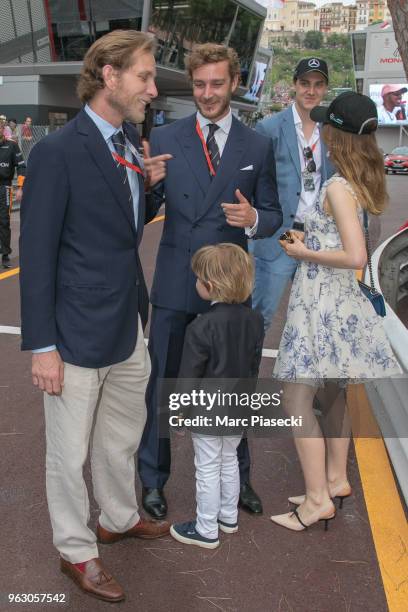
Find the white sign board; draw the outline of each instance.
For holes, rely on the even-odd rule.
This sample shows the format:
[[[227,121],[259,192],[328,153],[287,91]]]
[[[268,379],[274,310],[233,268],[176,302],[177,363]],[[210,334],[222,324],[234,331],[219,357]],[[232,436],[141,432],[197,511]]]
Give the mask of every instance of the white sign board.
[[[370,48],[368,51],[368,72],[379,72],[388,73],[390,70],[394,72],[400,69],[403,73],[403,64],[397,45],[394,34],[395,33],[387,31],[374,33],[370,37]]]

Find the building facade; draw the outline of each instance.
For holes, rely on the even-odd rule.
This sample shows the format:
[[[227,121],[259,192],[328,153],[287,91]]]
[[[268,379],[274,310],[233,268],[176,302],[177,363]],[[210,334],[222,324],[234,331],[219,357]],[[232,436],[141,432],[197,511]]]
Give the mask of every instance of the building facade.
[[[283,7],[282,14],[283,30],[291,32],[297,32],[298,20],[298,0],[285,0]]]
[[[264,31],[280,31],[284,29],[283,25],[282,16],[282,12],[284,2],[281,0],[269,0],[269,3],[267,7],[267,14],[264,26]]]
[[[309,31],[320,31],[324,33],[346,33],[367,27],[370,15],[370,4],[373,0],[357,0],[357,4],[346,5],[341,2],[333,2],[327,3],[318,8],[314,2],[302,0],[270,0],[267,10],[267,17],[265,21],[265,32],[280,32],[301,33]],[[264,42],[277,37],[265,35]],[[381,14],[386,14],[384,7]],[[380,0],[376,3],[380,6]],[[379,14],[378,10],[376,8],[376,14]]]
[[[267,9],[252,0],[159,0],[37,0],[24,1],[0,0],[0,109],[3,114],[20,118],[29,114],[37,124],[51,124],[55,115],[69,120],[80,108],[75,92],[76,80],[81,69],[83,56],[92,43],[107,32],[117,29],[131,29],[149,31],[157,37],[157,83],[160,96],[151,106],[171,120],[187,114],[193,107],[191,88],[184,70],[184,58],[194,44],[209,41],[230,45],[237,50],[241,64],[241,85],[233,102],[235,109],[250,112],[256,107],[256,101],[244,97],[251,89],[259,67],[256,63],[260,38]]]
[[[297,32],[317,31],[319,30],[320,22],[319,11],[316,6],[313,2],[298,2],[297,27]]]
[[[348,32],[351,32],[356,30],[357,22],[357,6],[355,5],[350,5],[348,8]]]
[[[356,29],[358,16],[358,7],[355,5],[345,5],[340,2],[334,2],[322,6],[320,10],[320,30],[324,33],[347,33]],[[367,19],[368,17],[368,8],[367,10]]]
[[[369,19],[368,21],[369,25],[379,21],[386,21],[392,19],[387,4],[387,0],[369,0]]]
[[[368,25],[369,21],[369,6],[370,0],[357,0],[356,5],[357,12],[356,21],[356,30],[358,31],[365,30]]]

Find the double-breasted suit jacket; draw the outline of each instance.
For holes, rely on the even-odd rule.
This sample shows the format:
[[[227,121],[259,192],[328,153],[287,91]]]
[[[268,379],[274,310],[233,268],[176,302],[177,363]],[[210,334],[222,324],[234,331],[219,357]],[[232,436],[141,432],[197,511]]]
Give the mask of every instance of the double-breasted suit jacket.
[[[201,142],[196,131],[196,114],[166,126],[153,130],[150,139],[152,154],[170,153],[174,158],[168,162],[166,178],[154,192],[156,208],[165,200],[166,214],[162,236],[159,248],[151,297],[152,305],[194,313],[208,310],[208,305],[196,293],[194,276],[190,268],[191,257],[201,246],[223,242],[231,242],[247,248],[247,238],[244,228],[231,227],[227,223],[221,204],[238,202],[234,191],[238,188],[258,212],[258,227],[255,238],[271,236],[281,224],[282,220],[277,191],[273,150],[269,140],[242,124],[234,117],[215,178],[211,178]]]

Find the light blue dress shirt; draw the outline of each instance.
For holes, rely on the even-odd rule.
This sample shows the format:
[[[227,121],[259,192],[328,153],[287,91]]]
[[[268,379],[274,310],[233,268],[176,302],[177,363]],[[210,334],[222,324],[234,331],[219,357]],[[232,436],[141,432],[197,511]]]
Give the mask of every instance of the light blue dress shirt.
[[[112,136],[118,132],[123,131],[122,128],[116,128],[96,113],[87,105],[85,105],[84,110],[94,122],[100,131],[111,152],[114,153],[115,149],[111,139]],[[137,172],[127,168],[127,174],[132,195],[135,224],[137,229],[139,194],[139,184]],[[134,163],[130,149],[127,146],[125,158],[130,162]]]
[[[112,125],[96,113],[87,105],[85,105],[84,110],[94,122],[100,131],[110,151],[114,154],[115,150],[111,137],[118,132],[123,130]],[[137,173],[127,167],[128,180],[132,195],[135,224],[137,229],[139,196],[139,183]],[[55,344],[41,349],[36,349],[31,352],[35,353],[40,353],[49,352],[56,349]],[[127,146],[125,158],[130,162],[134,163],[130,149]]]

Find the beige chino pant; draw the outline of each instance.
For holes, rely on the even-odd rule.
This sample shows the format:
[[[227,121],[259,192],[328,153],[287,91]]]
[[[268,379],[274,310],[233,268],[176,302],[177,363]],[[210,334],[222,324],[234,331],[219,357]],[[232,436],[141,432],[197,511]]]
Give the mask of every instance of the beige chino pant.
[[[90,518],[88,494],[83,475],[83,467],[87,457],[92,426],[95,422],[91,450],[91,465],[94,496],[101,511],[99,521],[102,526],[112,532],[123,532],[138,522],[139,518],[135,489],[135,462],[134,457],[139,445],[146,419],[145,393],[150,373],[150,360],[144,341],[142,328],[139,317],[137,342],[133,354],[125,361],[108,367],[97,369],[86,368],[65,364],[64,385],[61,396],[44,395],[46,431],[46,484],[48,504],[53,532],[53,542],[63,558],[72,563],[83,562],[98,556],[95,534],[87,527]]]

